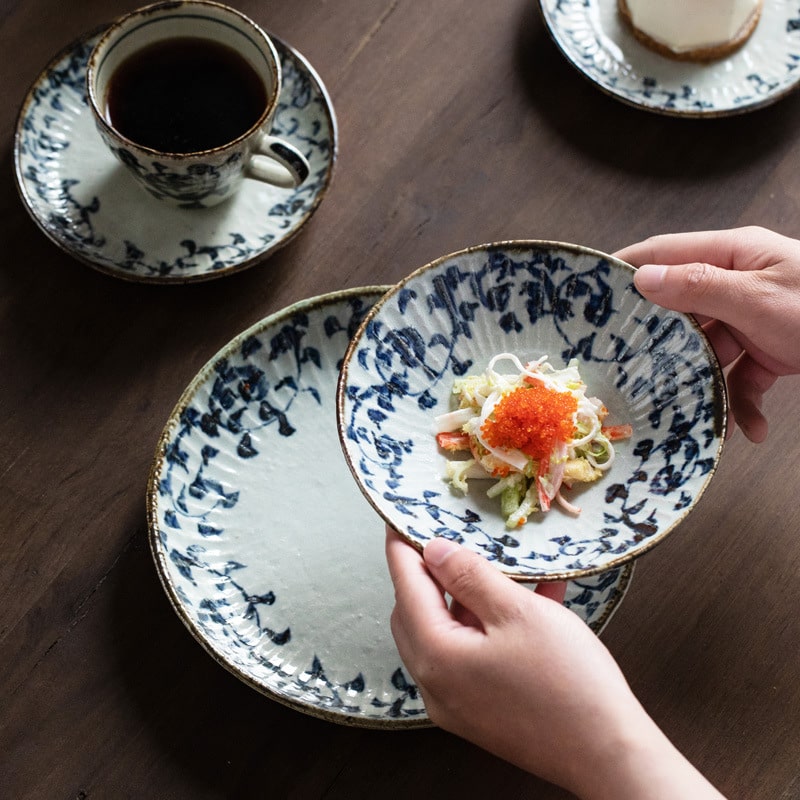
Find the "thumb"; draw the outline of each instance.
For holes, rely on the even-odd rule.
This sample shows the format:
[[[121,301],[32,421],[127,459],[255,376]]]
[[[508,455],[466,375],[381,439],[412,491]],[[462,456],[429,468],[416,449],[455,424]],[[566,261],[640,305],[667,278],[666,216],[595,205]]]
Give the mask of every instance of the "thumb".
[[[673,310],[715,318],[727,323],[732,323],[747,316],[748,303],[752,304],[752,289],[753,273],[725,269],[704,263],[699,262],[675,265],[645,264],[637,269],[634,275],[634,285],[644,297],[654,303]]]
[[[427,568],[437,582],[456,602],[476,616],[484,626],[495,626],[507,620],[518,606],[515,596],[516,591],[522,592],[526,597],[530,594],[491,564],[487,559],[445,538],[435,537],[427,542],[423,551],[424,560]]]

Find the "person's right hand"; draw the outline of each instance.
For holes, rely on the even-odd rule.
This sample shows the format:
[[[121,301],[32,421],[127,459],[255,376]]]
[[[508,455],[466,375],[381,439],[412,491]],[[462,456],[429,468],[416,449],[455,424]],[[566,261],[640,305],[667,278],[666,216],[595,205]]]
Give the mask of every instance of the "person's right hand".
[[[760,410],[764,394],[780,376],[800,373],[800,242],[760,227],[747,227],[729,230],[661,235],[627,247],[615,253],[617,257],[639,268],[634,279],[637,289],[649,300],[664,307],[696,315],[708,335],[723,367],[732,366],[727,376],[730,404],[734,419],[749,439],[758,442],[767,437],[767,423]]]

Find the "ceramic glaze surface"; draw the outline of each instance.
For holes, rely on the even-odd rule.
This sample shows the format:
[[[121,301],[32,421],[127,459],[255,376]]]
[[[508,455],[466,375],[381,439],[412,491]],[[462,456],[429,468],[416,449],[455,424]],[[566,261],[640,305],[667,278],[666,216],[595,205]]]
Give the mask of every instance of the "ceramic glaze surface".
[[[270,317],[239,335],[205,366],[184,393],[169,420],[157,450],[148,490],[150,540],[160,578],[180,618],[215,659],[256,690],[300,711],[345,724],[367,727],[410,727],[430,724],[420,695],[398,654],[388,625],[394,597],[384,557],[384,523],[361,495],[346,466],[338,440],[335,413],[336,380],[348,341],[385,286],[341,292],[302,302]],[[568,584],[566,605],[599,632],[622,599],[632,573],[628,566]]]
[[[746,112],[776,101],[795,88],[800,78],[800,6],[785,0],[765,3],[756,29],[741,49],[722,59],[706,64],[681,63],[659,55],[638,42],[620,16],[616,0],[540,0],[540,6],[546,23],[555,42],[572,64],[603,91],[626,103],[655,112],[678,116],[719,116]]]
[[[230,7],[201,0],[188,0],[146,7],[116,21],[101,39],[87,62],[87,97],[102,139],[140,185],[154,197],[183,209],[210,208],[234,195],[246,176],[260,175],[271,184],[292,187],[300,185],[308,170],[303,155],[288,142],[279,142],[284,150],[292,154],[291,160],[282,159],[277,149],[262,146],[264,135],[270,129],[279,94],[280,74],[279,57],[269,37],[251,20]],[[123,83],[130,59],[136,53],[152,68],[159,64],[158,77],[142,72],[140,59],[137,76],[122,94],[127,97],[127,108],[137,92],[146,94],[123,123],[124,131],[111,123],[110,97],[119,98],[119,92],[109,90],[121,72]],[[179,44],[194,37],[208,42],[203,56]],[[246,105],[227,105],[247,83],[258,85],[256,92],[237,97]],[[144,129],[139,126],[157,107],[158,132],[148,123]],[[209,127],[235,120],[239,123],[209,135]],[[202,66],[210,51],[218,60],[206,70]],[[180,86],[164,86],[164,75],[184,83]],[[277,159],[265,173],[265,158],[274,154]],[[220,95],[212,88],[222,79],[226,83]],[[165,62],[165,41],[175,60]],[[230,55],[220,60],[218,47],[227,48]],[[238,71],[230,72],[231,62],[238,64]],[[262,170],[252,169],[259,162]]]
[[[714,474],[724,438],[726,398],[723,379],[712,349],[698,325],[687,316],[654,307],[640,296],[632,284],[633,268],[606,255],[573,245],[543,242],[516,242],[482,246],[448,256],[410,275],[377,304],[353,340],[341,378],[337,402],[341,443],[355,478],[374,508],[411,542],[419,546],[436,535],[464,543],[518,580],[551,579],[591,574],[632,559],[657,543],[688,514]],[[534,514],[523,527],[507,530],[497,500],[485,496],[486,481],[475,481],[467,496],[450,487],[444,476],[446,458],[434,439],[434,417],[453,409],[453,379],[483,371],[494,354],[512,352],[525,362],[547,355],[555,368],[576,357],[589,395],[599,397],[609,409],[607,424],[631,424],[633,439],[616,443],[616,461],[602,479],[573,492],[582,513],[576,518],[554,505],[550,512]]]
[[[292,239],[307,223],[324,196],[331,179],[337,148],[336,120],[324,85],[304,58],[281,41],[271,36],[280,57],[283,82],[271,132],[295,145],[310,162],[311,176],[297,189],[284,189],[252,180],[245,181],[234,197],[210,209],[184,209],[171,207],[148,195],[103,144],[86,100],[86,63],[100,32],[81,38],[53,61],[32,86],[20,113],[15,142],[16,178],[21,196],[34,221],[55,243],[79,259],[116,277],[145,282],[186,282],[219,277],[255,264]]]

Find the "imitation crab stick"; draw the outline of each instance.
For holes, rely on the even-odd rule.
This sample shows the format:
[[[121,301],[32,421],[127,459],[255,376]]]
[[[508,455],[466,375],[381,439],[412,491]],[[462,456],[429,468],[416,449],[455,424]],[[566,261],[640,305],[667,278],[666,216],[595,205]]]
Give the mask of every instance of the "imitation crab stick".
[[[437,417],[435,425],[437,444],[448,453],[465,453],[468,459],[447,461],[446,475],[453,487],[467,493],[469,478],[493,478],[498,481],[486,492],[492,497],[499,495],[507,526],[511,528],[524,524],[534,510],[548,511],[555,499],[568,513],[579,514],[581,509],[563,497],[561,490],[575,483],[596,481],[613,464],[615,453],[612,442],[632,437],[632,426],[625,424],[604,426],[608,410],[598,398],[588,397],[575,358],[563,369],[556,369],[544,357],[525,364],[514,354],[502,353],[492,358],[484,373],[457,379],[452,390],[458,401],[458,408]],[[516,370],[502,374],[495,368],[501,362],[510,362]]]

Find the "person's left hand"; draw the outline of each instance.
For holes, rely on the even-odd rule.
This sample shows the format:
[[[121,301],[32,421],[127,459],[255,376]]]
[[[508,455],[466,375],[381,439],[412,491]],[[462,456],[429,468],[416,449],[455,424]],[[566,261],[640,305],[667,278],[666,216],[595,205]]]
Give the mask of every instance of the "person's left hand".
[[[573,791],[582,798],[621,798],[721,797],[672,746],[635,699],[613,658],[587,625],[562,604],[566,584],[542,583],[536,593],[511,580],[483,557],[445,539],[435,538],[427,543],[423,556],[387,527],[386,554],[397,598],[390,624],[402,659],[420,688],[430,719],[436,724],[533,773]],[[448,608],[446,593],[451,595],[454,603]]]

